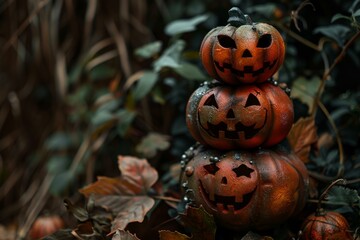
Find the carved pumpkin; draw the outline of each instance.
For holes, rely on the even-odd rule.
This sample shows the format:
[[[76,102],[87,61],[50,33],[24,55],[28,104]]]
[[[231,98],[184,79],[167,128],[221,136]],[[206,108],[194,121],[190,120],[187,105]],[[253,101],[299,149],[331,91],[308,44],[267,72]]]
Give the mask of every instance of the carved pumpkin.
[[[190,132],[194,138],[201,143],[207,145],[220,149],[253,148],[260,146],[264,146],[268,147],[276,144],[283,140],[287,135],[293,123],[294,117],[293,108],[291,100],[285,92],[280,88],[269,83],[264,83],[257,85],[247,85],[234,87],[227,85],[214,85],[205,83],[196,90],[189,99],[186,110],[187,114],[186,122]]]
[[[200,147],[191,154],[186,154],[189,158],[184,157],[183,171],[181,179],[185,194],[185,199],[195,205],[202,205],[209,213],[213,215],[217,222],[225,227],[241,231],[250,229],[261,230],[269,229],[283,222],[301,211],[306,203],[309,178],[305,166],[297,156],[279,148],[271,150],[265,149],[254,151],[237,150],[227,152]]]
[[[319,198],[318,204],[316,212],[308,216],[305,220],[302,226],[302,231],[301,240],[352,240],[353,238],[349,231],[350,226],[345,217],[344,217],[339,213],[331,211],[332,212],[327,212],[321,207],[322,202],[329,191],[332,187],[339,183],[345,184],[347,182],[343,179],[337,179],[328,186],[324,191]]]
[[[285,51],[285,45],[281,34],[271,25],[264,23],[252,23],[247,16],[247,22],[243,23],[240,18],[242,13],[236,8],[229,11],[230,18],[229,19],[230,24],[212,29],[203,39],[200,49],[200,57],[204,67],[211,77],[220,81],[223,81],[229,84],[254,83],[264,82],[274,74],[280,67],[284,61]],[[237,15],[239,19],[234,18],[230,13]]]
[[[353,238],[349,231],[349,224],[345,218],[339,213],[335,212],[325,212],[322,208],[315,213],[307,217],[303,225],[302,229],[302,234],[301,239],[304,240],[352,240]]]

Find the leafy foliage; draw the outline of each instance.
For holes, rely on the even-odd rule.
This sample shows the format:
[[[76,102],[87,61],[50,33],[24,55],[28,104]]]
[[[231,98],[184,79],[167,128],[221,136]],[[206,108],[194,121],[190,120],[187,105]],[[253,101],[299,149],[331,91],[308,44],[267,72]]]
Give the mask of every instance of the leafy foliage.
[[[189,207],[185,213],[178,184],[180,155],[194,143],[187,131],[184,110],[189,96],[201,81],[209,80],[199,61],[198,50],[202,39],[209,30],[217,26],[226,24],[227,12],[231,6],[238,6],[256,22],[266,22],[276,26],[286,41],[286,58],[283,66],[275,77],[278,82],[286,83],[292,90],[296,121],[288,138],[289,145],[306,164],[312,179],[312,193],[303,214],[311,214],[322,188],[336,178],[346,178],[348,183],[346,187],[333,187],[323,207],[342,212],[352,222],[351,231],[355,232],[359,225],[360,155],[359,145],[360,135],[360,96],[357,70],[360,66],[360,1],[263,1],[201,1],[195,0],[146,2],[142,0],[102,1],[27,1],[13,0],[0,4],[1,27],[0,94],[0,188],[1,224],[16,223],[20,238],[25,236],[36,215],[48,211],[66,215],[60,203],[66,197],[65,205],[73,220],[68,219],[68,227],[45,239],[144,239],[250,239],[296,239],[302,217],[270,231],[264,236],[257,232],[237,233],[219,229],[213,219],[202,210]],[[79,197],[78,188],[87,201],[85,208],[77,205],[84,200]],[[152,233],[146,236],[145,230]]]

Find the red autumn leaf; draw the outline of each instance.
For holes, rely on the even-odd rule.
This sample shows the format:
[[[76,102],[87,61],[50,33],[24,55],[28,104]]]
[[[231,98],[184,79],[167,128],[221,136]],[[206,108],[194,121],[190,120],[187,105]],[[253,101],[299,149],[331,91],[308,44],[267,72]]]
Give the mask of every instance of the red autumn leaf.
[[[103,177],[99,176],[97,182],[80,189],[80,192],[87,197],[94,195],[95,205],[101,206],[108,209],[113,212],[116,216],[112,223],[111,234],[115,233],[116,230],[122,230],[131,222],[142,222],[146,214],[154,205],[155,201],[150,197],[147,194],[151,187],[158,180],[158,174],[156,170],[150,166],[147,160],[128,156],[119,156],[118,163],[121,174],[120,176],[115,178]]]
[[[159,230],[160,240],[190,240],[191,238],[186,235],[183,234],[178,232],[174,232],[166,230],[161,230],[160,232]]]
[[[140,239],[136,237],[136,235],[131,234],[129,231],[119,230],[117,231],[116,231],[112,238],[112,240],[138,240]]]
[[[317,130],[315,124],[314,118],[310,117],[306,117],[308,118],[300,118],[293,126],[291,130],[288,135],[288,140],[290,145],[297,156],[305,163],[309,162],[309,154],[311,149],[312,148],[310,147],[316,143],[318,138],[317,135]]]

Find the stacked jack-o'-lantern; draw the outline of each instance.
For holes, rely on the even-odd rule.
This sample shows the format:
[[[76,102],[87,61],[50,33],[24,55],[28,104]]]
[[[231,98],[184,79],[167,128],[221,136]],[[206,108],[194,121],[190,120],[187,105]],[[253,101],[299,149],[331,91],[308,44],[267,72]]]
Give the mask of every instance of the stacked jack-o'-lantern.
[[[182,170],[181,181],[185,200],[190,204],[198,206],[202,205],[215,219],[222,226],[240,231],[269,229],[282,223],[302,210],[307,199],[308,175],[305,165],[290,151],[279,145],[289,132],[294,120],[293,108],[288,89],[281,88],[271,77],[279,69],[284,60],[285,50],[284,42],[279,32],[267,23],[254,23],[236,7],[229,11],[228,25],[211,30],[204,38],[200,50],[200,56],[205,69],[215,81],[203,83],[191,96],[188,102],[186,112],[187,125],[191,134],[199,143],[185,152],[181,160]]]

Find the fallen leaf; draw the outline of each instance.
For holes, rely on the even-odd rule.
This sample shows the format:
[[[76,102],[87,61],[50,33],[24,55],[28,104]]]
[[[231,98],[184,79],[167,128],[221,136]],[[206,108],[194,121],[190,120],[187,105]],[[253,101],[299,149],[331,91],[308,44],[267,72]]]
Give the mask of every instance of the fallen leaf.
[[[213,216],[205,211],[205,209],[201,206],[198,208],[187,206],[186,210],[184,214],[179,214],[180,220],[180,221],[184,226],[185,227],[190,229],[192,234],[191,240],[192,239],[200,239],[215,240],[216,226]]]
[[[249,231],[245,236],[240,239],[243,240],[273,240],[273,238],[266,236],[262,236],[258,234],[251,231]]]
[[[170,147],[169,136],[153,132],[154,133],[150,133],[142,139],[140,143],[136,146],[136,151],[143,155],[145,157],[151,158],[154,157],[159,150],[165,150],[169,148]]]
[[[291,96],[292,98],[296,98],[308,106],[308,112],[311,113],[313,109],[315,97],[321,82],[320,78],[316,76],[310,79],[306,79],[306,78],[301,76],[295,80],[292,87]]]
[[[115,233],[118,230],[124,230],[128,223],[133,222],[142,222],[145,216],[154,205],[155,201],[150,197],[147,194],[151,187],[158,180],[158,174],[156,170],[150,166],[147,160],[129,156],[119,156],[118,163],[121,174],[119,177],[113,178],[99,176],[96,182],[80,189],[80,192],[87,197],[93,195],[95,201],[95,205],[104,207],[108,209],[116,216],[112,223],[111,234]]]
[[[137,236],[132,234],[128,231],[120,230],[117,230],[114,235],[113,234],[112,240],[140,240],[140,239],[136,237]]]
[[[311,146],[315,144],[316,143],[318,138],[317,135],[317,130],[315,124],[314,118],[310,117],[306,117],[308,118],[301,118],[294,124],[287,137],[290,145],[295,154],[305,163],[309,162],[309,155],[311,148]]]
[[[159,230],[160,240],[187,240],[192,239],[186,235],[183,234],[176,231],[174,232],[166,230],[161,230],[160,232]]]

